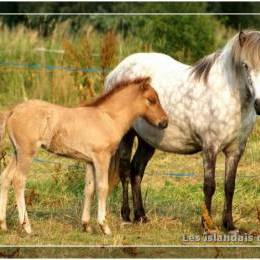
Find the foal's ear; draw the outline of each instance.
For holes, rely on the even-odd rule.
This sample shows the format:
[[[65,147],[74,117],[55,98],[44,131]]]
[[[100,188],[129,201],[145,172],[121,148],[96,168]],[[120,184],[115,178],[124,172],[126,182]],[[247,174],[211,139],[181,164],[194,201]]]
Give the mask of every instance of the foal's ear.
[[[244,43],[245,43],[247,35],[246,37],[246,35],[247,34],[242,31],[240,31],[239,36],[239,42],[241,47],[243,47]]]
[[[143,79],[140,83],[140,89],[143,90],[147,90],[149,85],[150,85],[151,81],[151,78],[149,77],[147,77]]]

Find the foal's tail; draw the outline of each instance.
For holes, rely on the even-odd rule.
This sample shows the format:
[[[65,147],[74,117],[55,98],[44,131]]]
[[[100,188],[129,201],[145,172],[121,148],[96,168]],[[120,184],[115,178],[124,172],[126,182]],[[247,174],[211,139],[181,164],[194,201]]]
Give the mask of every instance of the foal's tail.
[[[11,114],[11,111],[7,111],[3,112],[0,112],[0,159],[2,156],[2,148],[1,150],[2,146],[2,142],[4,137],[6,126],[7,119],[8,119]]]

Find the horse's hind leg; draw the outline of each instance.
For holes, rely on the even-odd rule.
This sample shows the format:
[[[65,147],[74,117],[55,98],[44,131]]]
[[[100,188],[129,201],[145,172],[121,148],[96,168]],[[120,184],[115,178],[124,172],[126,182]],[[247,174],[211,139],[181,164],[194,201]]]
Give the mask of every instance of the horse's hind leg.
[[[203,156],[204,176],[204,187],[203,187],[205,198],[205,204],[209,215],[211,215],[211,211],[212,197],[214,194],[216,185],[215,182],[215,176],[216,156],[216,152],[212,149],[207,149],[203,151]]]
[[[131,182],[133,198],[134,214],[134,220],[140,222],[146,222],[147,220],[146,216],[145,215],[145,211],[143,206],[141,190],[141,183],[145,169],[147,165],[147,164],[154,154],[155,148],[150,145],[138,136],[138,145],[137,150],[135,154],[131,163]]]
[[[223,226],[228,230],[235,230],[235,227],[233,223],[232,210],[232,204],[235,186],[235,183],[237,168],[239,161],[243,153],[244,148],[240,149],[242,148],[238,149],[234,152],[229,152],[225,151],[226,158],[225,163],[225,201],[223,213]]]
[[[128,187],[130,179],[131,163],[131,157],[134,138],[136,136],[136,132],[132,129],[128,131],[128,132],[123,138],[119,146],[119,171],[120,179],[122,184],[123,192],[123,201],[121,209],[121,214],[123,221],[130,222],[130,211],[128,193]]]
[[[203,187],[205,199],[205,205],[209,216],[211,216],[211,210],[212,198],[214,194],[216,185],[215,182],[215,172],[216,160],[217,154],[214,149],[210,148],[212,149],[204,149],[203,152],[203,156],[204,176],[204,187]],[[207,226],[212,224],[208,221],[210,221],[203,213],[202,218],[202,223],[201,221],[203,231],[206,232],[210,232],[213,227]]]
[[[32,160],[33,154],[23,154],[19,153],[17,157],[17,163],[16,168],[13,179],[13,185],[15,193],[19,217],[19,221],[22,226],[27,233],[31,233],[31,226],[28,218],[28,214],[26,209],[25,198],[25,186],[27,177],[27,173],[31,164]]]
[[[16,160],[15,156],[14,156],[4,171],[2,172],[1,177],[0,199],[0,226],[2,230],[7,230],[6,219],[6,211],[8,195],[8,191],[11,181],[12,181],[16,165]]]
[[[87,232],[91,232],[92,231],[90,226],[89,224],[90,218],[91,202],[92,200],[95,187],[94,169],[93,164],[89,163],[87,163],[86,167],[85,186],[84,195],[85,193],[84,205],[83,209],[82,220],[83,230]]]

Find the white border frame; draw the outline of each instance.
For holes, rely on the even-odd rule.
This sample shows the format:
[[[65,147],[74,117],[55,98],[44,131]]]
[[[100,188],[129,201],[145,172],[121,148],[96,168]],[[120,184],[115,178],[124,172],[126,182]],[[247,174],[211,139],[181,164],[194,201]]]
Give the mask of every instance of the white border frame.
[[[115,248],[113,249],[120,248],[217,248],[260,248],[260,241],[258,245],[245,245],[237,244],[228,245],[214,244],[217,243],[222,243],[220,242],[210,242],[213,244],[201,245],[194,244],[166,245],[148,245],[144,244],[124,245],[108,245],[104,244],[96,245],[54,245],[50,244],[42,245],[4,245],[0,244],[0,248]],[[36,16],[84,16],[88,15],[99,16],[161,16],[183,15],[200,16],[211,16],[232,15],[236,15],[251,16],[260,15],[260,13],[192,13],[176,13],[172,12],[166,13],[110,13],[100,13],[95,13],[0,13],[1,16],[19,16],[23,15]],[[170,2],[191,2],[192,4],[193,1],[177,0]],[[137,0],[123,0],[126,2],[140,2]],[[99,2],[94,0],[89,0],[87,1],[76,1],[79,2]],[[33,0],[24,0],[27,2],[34,2],[35,4],[40,3]],[[69,0],[58,0],[57,2],[72,2]],[[143,0],[143,2],[159,2],[156,0],[151,1],[147,0]],[[200,2],[209,2],[206,0],[195,1],[193,3]],[[9,1],[1,1],[4,2],[17,2],[17,0],[11,0]],[[240,2],[250,3],[251,1],[243,0],[245,1],[237,1]],[[44,0],[44,2],[49,2],[53,3],[53,0]],[[160,2],[168,2],[170,1],[164,0],[160,0]],[[220,0],[226,2],[230,2],[230,0]],[[215,2],[220,2],[217,0],[209,0]],[[256,0],[255,2],[260,2],[260,0]],[[234,241],[230,243],[235,243]]]

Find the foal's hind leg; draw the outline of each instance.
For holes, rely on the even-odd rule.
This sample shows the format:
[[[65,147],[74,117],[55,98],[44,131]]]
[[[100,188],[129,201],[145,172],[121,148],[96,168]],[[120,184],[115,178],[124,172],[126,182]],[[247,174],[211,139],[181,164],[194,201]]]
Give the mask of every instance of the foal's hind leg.
[[[232,210],[232,204],[235,186],[235,183],[237,168],[239,161],[243,153],[244,147],[243,148],[239,148],[234,152],[229,152],[225,151],[226,158],[225,165],[225,201],[223,213],[223,227],[230,231],[236,229],[233,223]]]
[[[26,209],[25,198],[25,186],[27,177],[27,173],[31,164],[32,160],[32,155],[24,154],[18,154],[17,159],[17,163],[16,168],[13,179],[13,185],[15,193],[19,217],[19,221],[22,226],[27,233],[31,233],[31,226],[28,218],[28,214]]]
[[[84,195],[85,193],[84,205],[83,209],[82,220],[83,230],[87,232],[91,232],[92,231],[90,226],[89,224],[90,218],[91,202],[93,197],[95,185],[94,170],[93,164],[89,163],[87,163],[86,167],[85,186]]]
[[[147,164],[154,154],[155,148],[150,145],[144,141],[144,140],[139,137],[138,138],[138,147],[136,152],[131,163],[131,182],[133,198],[134,214],[134,220],[139,222],[146,222],[147,220],[146,216],[145,215],[145,211],[143,206],[141,190],[141,183],[145,169],[147,165]]]
[[[128,193],[128,187],[130,179],[131,163],[131,156],[134,139],[136,135],[135,131],[132,128],[123,138],[119,146],[119,171],[120,179],[122,184],[123,192],[123,201],[121,209],[121,214],[123,221],[130,222],[130,211]]]
[[[11,181],[12,181],[16,165],[16,159],[17,158],[13,157],[8,165],[1,175],[1,179],[0,198],[0,226],[2,230],[7,230],[6,221],[6,211],[8,195],[8,191]]]

